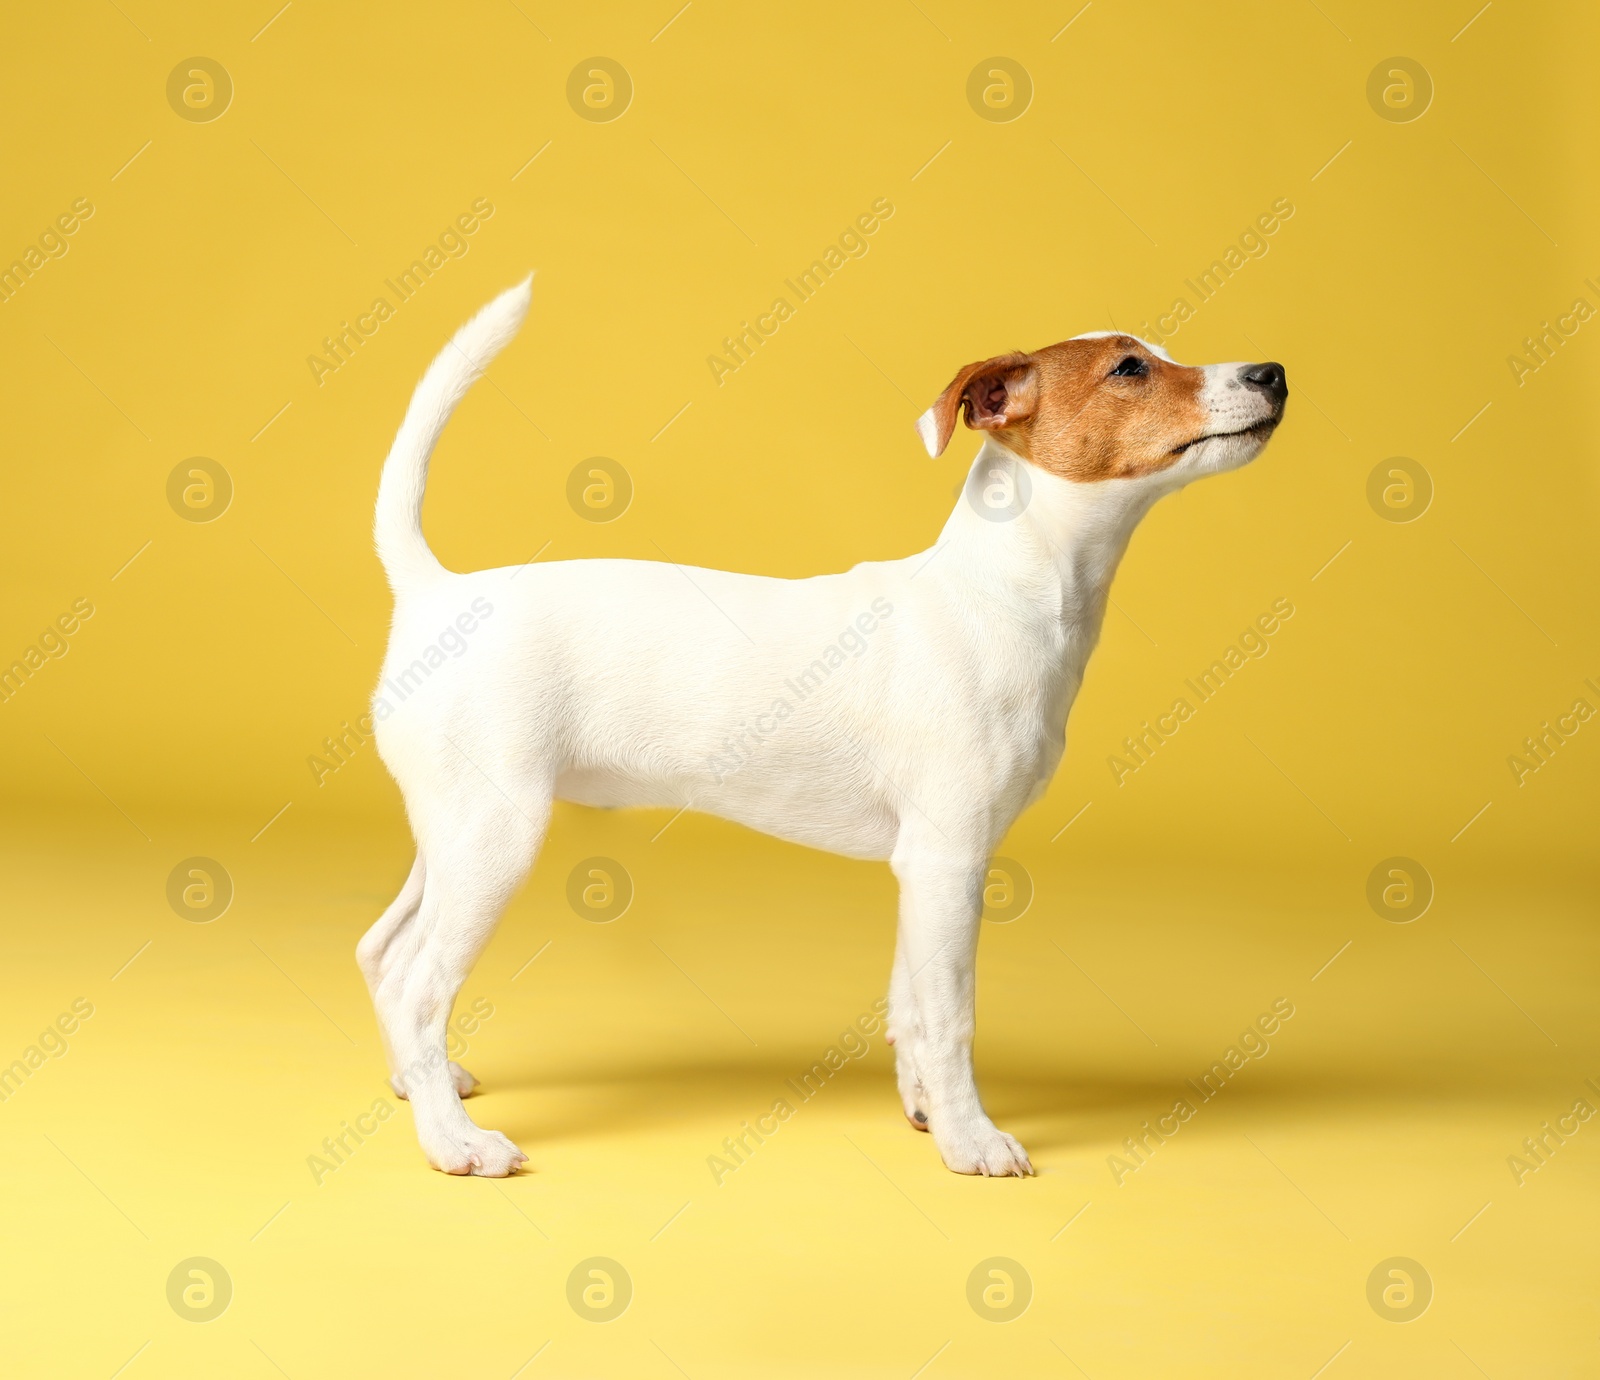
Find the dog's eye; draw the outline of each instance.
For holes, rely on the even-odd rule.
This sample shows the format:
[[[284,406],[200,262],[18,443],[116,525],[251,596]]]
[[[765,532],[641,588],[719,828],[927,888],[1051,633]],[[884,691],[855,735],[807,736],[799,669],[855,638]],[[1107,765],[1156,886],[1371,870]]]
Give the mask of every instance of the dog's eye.
[[[1143,360],[1135,356],[1129,356],[1122,359],[1119,363],[1111,372],[1112,377],[1138,377],[1146,375],[1149,369]]]

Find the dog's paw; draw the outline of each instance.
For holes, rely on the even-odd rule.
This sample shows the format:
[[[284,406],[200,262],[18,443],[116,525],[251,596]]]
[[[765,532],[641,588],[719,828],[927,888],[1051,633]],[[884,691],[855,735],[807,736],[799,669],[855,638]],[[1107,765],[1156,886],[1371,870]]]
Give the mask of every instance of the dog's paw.
[[[906,1120],[913,1129],[922,1132],[928,1132],[930,1128],[929,1116],[926,1108],[929,1102],[921,1085],[912,1080],[903,1081],[899,1090]]]
[[[478,1079],[455,1061],[450,1061],[448,1067],[453,1088],[459,1098],[465,1098],[471,1095],[478,1085]],[[397,1074],[390,1076],[389,1082],[392,1089],[401,1100],[408,1100],[408,1092]]]
[[[958,1173],[994,1177],[1014,1176],[1019,1177],[1031,1176],[1034,1172],[1026,1152],[1017,1140],[985,1119],[950,1133],[935,1134],[946,1167]]]
[[[928,1099],[915,1070],[915,1065],[910,1053],[910,1043],[905,1043],[896,1048],[896,1068],[898,1089],[906,1119],[913,1129],[924,1132],[929,1131]]]
[[[463,1133],[446,1135],[431,1147],[424,1148],[432,1167],[449,1174],[497,1178],[514,1175],[528,1158],[515,1144],[500,1132],[471,1126]]]

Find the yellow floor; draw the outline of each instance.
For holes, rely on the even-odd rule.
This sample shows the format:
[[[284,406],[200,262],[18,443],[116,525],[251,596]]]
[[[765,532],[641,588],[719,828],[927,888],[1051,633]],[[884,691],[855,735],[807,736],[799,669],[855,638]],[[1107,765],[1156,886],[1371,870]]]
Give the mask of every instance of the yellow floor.
[[[1600,872],[1598,868],[1600,183],[1594,176],[1600,5],[1416,1],[747,5],[679,0],[465,5],[98,1],[7,6],[0,84],[8,140],[0,218],[0,938],[0,1380],[472,1380],[1062,1379],[1543,1380],[1600,1375]],[[473,311],[536,270],[529,324],[460,407],[433,459],[425,531],[450,570],[617,556],[793,578],[924,552],[939,536],[979,441],[968,429],[930,461],[912,425],[966,363],[1111,327],[1159,338],[1182,363],[1281,360],[1292,396],[1262,459],[1155,507],[1122,562],[1055,782],[1002,844],[1032,904],[982,936],[977,1064],[987,1104],[1041,1171],[1027,1182],[959,1179],[903,1120],[882,1035],[848,1035],[886,990],[895,901],[888,869],[801,851],[695,815],[559,810],[546,854],[462,994],[462,1060],[483,1082],[471,1110],[532,1157],[513,1181],[454,1180],[428,1170],[385,1069],[354,949],[411,862],[397,793],[361,733],[393,607],[370,537],[380,460],[427,365]],[[597,856],[625,867],[635,894],[622,916],[597,924],[568,903],[573,869]],[[1368,904],[1375,863],[1404,852],[1432,871],[1432,904],[1410,919]],[[195,857],[225,868],[232,899],[181,898]],[[593,466],[618,476],[614,506],[583,498]]]
[[[1600,1373],[1595,1223],[1600,1220],[1600,1123],[1577,1126],[1519,1186],[1508,1159],[1583,1098],[1599,1108],[1592,881],[1448,879],[1421,920],[1391,925],[1365,906],[1360,875],[1162,869],[1094,860],[1030,834],[1011,845],[1036,891],[1020,919],[985,925],[980,972],[980,1076],[992,1113],[1030,1148],[1038,1178],[991,1182],[952,1176],[900,1116],[882,1037],[840,1037],[882,994],[890,951],[893,890],[886,869],[792,849],[699,817],[561,809],[544,859],[466,987],[458,1012],[482,1014],[462,1056],[483,1082],[472,1113],[520,1142],[532,1163],[511,1182],[451,1179],[425,1168],[404,1106],[391,1097],[352,946],[407,870],[401,833],[325,835],[290,815],[250,844],[254,821],[120,819],[106,808],[13,822],[4,853],[3,888],[16,922],[0,977],[4,1059],[19,1058],[61,1014],[73,1033],[0,1106],[0,1166],[7,1188],[0,1371],[9,1376],[692,1376],[1314,1376],[1576,1376]],[[227,912],[206,924],[179,919],[164,895],[174,861],[201,853],[224,861],[235,891]],[[629,910],[610,924],[581,920],[565,900],[571,866],[594,855],[622,860],[636,888]],[[1208,1103],[1184,1080],[1199,1078],[1275,1003],[1294,1012]],[[1183,1097],[1195,1113],[1133,1164],[1124,1145]],[[843,1066],[807,1101],[792,1086],[834,1047]],[[794,1112],[759,1144],[745,1130],[783,1098]],[[712,1163],[741,1134],[749,1148],[731,1172]],[[1399,1312],[1433,1297],[1412,1322],[1384,1315],[1383,1286]],[[336,1166],[323,1142],[346,1134]]]

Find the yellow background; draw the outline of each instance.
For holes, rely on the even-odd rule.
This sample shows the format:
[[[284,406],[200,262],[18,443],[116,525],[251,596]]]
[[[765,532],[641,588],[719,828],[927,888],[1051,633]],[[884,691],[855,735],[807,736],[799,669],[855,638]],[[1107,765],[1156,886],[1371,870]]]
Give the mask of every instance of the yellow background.
[[[0,1110],[6,1210],[0,1367],[12,1375],[1052,1375],[1579,1375],[1600,1369],[1594,1230],[1600,1124],[1586,1126],[1519,1186],[1505,1161],[1600,1078],[1594,1011],[1597,721],[1518,785],[1506,758],[1600,679],[1594,589],[1596,319],[1520,383],[1506,360],[1581,295],[1596,307],[1594,17],[1579,5],[1220,4],[683,6],[284,7],[118,3],[19,11],[0,60],[8,149],[0,263],[10,263],[80,196],[96,212],[0,312],[7,423],[0,660],[9,663],[80,596],[97,612],[1,710],[5,917],[0,1064],[81,997],[96,1013]],[[428,1173],[404,1108],[320,1187],[306,1157],[387,1089],[353,943],[399,886],[410,856],[398,795],[369,744],[319,786],[305,760],[363,710],[383,649],[389,597],[368,538],[378,470],[416,379],[450,333],[492,294],[537,269],[528,327],[454,419],[435,461],[426,528],[448,567],[621,554],[798,577],[931,545],[976,443],[968,432],[932,463],[910,425],[963,362],[1111,326],[1139,331],[1280,197],[1296,212],[1168,344],[1186,362],[1273,357],[1288,367],[1289,419],[1260,462],[1160,505],[1133,540],[1055,783],[1004,845],[1036,890],[1022,919],[984,928],[978,1067],[991,1109],[1042,1170],[1028,1183],[958,1180],[901,1121],[881,1040],[719,1188],[705,1162],[881,995],[894,903],[887,870],[792,849],[700,817],[560,810],[543,860],[463,994],[494,1005],[465,1060],[484,1082],[472,1114],[520,1141],[532,1171],[501,1185]],[[1106,1160],[1279,997],[1297,1006],[1271,1051],[1118,1187]],[[1280,596],[1297,608],[1271,646],[1120,786],[1106,761]],[[880,196],[895,205],[870,246],[720,385],[706,360]],[[496,211],[415,297],[320,385],[305,361],[480,197]],[[565,904],[567,871],[592,854],[620,860],[637,890],[621,921],[591,925]],[[221,920],[191,925],[166,905],[168,872],[195,854],[218,859],[237,890]],[[1366,904],[1367,874],[1395,854],[1421,862],[1437,891],[1424,917],[1392,925]],[[621,1261],[635,1283],[629,1311],[599,1326],[567,1306],[567,1272],[597,1254]],[[619,460],[635,484],[629,512],[596,526],[566,504],[567,474],[595,454]],[[1367,1305],[1367,1274],[1392,1255],[1420,1260],[1435,1283],[1430,1311],[1398,1326]],[[167,1306],[168,1271],[197,1254],[222,1262],[236,1291],[227,1313],[201,1326]],[[566,101],[568,72],[600,53],[631,74],[632,105],[612,123],[582,121]],[[966,1304],[968,1272],[993,1255],[1020,1261],[1034,1282],[1029,1311],[997,1325]],[[218,521],[182,522],[166,501],[167,475],[192,455],[220,462],[235,493]],[[1426,67],[1435,91],[1421,119],[1388,123],[1367,102],[1368,73],[1397,53]],[[994,54],[1022,64],[1035,90],[1020,119],[988,123],[966,103],[968,73]],[[194,54],[222,64],[235,90],[220,119],[189,123],[167,104],[167,74]],[[1435,494],[1416,522],[1384,522],[1367,502],[1368,473],[1394,455],[1423,465]]]

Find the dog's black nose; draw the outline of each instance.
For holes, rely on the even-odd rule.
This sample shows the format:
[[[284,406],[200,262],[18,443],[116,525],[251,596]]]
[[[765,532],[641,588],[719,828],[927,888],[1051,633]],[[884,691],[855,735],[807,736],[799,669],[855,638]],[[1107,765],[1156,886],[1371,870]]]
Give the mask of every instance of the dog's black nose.
[[[1244,384],[1261,390],[1280,403],[1286,399],[1288,391],[1285,372],[1282,366],[1274,361],[1252,365],[1243,370],[1240,377]]]

